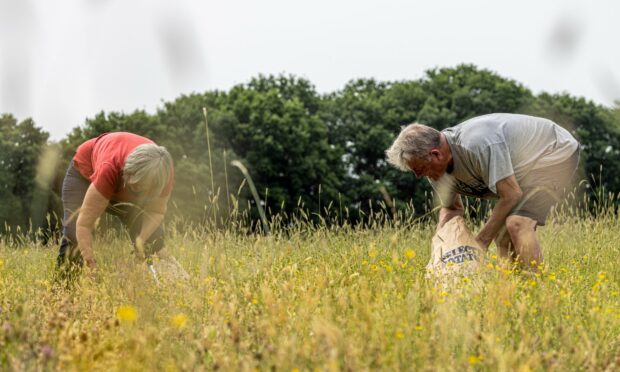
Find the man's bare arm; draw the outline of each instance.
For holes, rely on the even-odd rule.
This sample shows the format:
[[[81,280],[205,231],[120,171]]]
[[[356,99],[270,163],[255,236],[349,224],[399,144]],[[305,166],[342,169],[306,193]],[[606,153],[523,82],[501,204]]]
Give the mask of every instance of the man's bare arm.
[[[523,194],[521,189],[516,180],[515,176],[512,175],[497,182],[496,187],[499,197],[499,199],[492,211],[490,218],[478,234],[477,239],[482,248],[487,249],[490,244],[496,236],[499,231],[504,224],[507,217],[511,210],[517,205]]]
[[[169,197],[159,197],[155,199],[144,208],[144,214],[140,233],[136,239],[136,245],[141,254],[144,254],[144,244],[150,237],[156,229],[160,226],[163,221],[166,210]]]
[[[93,232],[96,220],[102,215],[108,205],[109,201],[105,196],[98,191],[92,183],[87,190],[76,222],[76,235],[78,248],[87,266],[93,268],[95,265],[94,255],[92,246],[93,236]]]

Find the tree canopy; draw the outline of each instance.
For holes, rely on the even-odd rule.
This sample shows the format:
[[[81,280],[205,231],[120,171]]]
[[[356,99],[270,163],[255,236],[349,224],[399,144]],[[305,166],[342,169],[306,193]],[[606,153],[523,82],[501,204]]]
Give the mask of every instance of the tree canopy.
[[[232,204],[256,217],[254,202],[239,170],[229,165],[232,160],[238,160],[246,166],[254,181],[263,205],[269,213],[293,214],[303,209],[315,215],[324,214],[330,205],[362,213],[391,203],[392,212],[413,204],[417,213],[423,213],[430,199],[430,188],[427,182],[392,168],[386,163],[384,153],[404,125],[417,121],[442,130],[475,116],[495,112],[522,113],[546,117],[569,129],[582,144],[584,175],[590,182],[592,190],[602,188],[615,192],[620,191],[620,110],[601,106],[583,98],[560,94],[543,93],[536,95],[518,82],[472,65],[460,65],[455,67],[429,70],[420,80],[383,82],[372,79],[352,80],[339,91],[320,95],[310,81],[292,75],[259,76],[225,91],[210,91],[181,96],[173,101],[165,103],[153,114],[138,110],[130,113],[98,112],[56,145],[61,152],[49,152],[48,134],[28,118],[20,122],[8,113],[0,116],[0,220],[3,226],[44,226],[40,216],[44,212],[60,213],[60,184],[68,163],[76,149],[85,140],[110,131],[127,131],[146,136],[169,149],[175,162],[176,180],[171,209],[172,213],[200,223],[215,214],[222,222],[229,217]],[[44,156],[58,158],[54,165],[54,176],[41,181],[41,163]]]

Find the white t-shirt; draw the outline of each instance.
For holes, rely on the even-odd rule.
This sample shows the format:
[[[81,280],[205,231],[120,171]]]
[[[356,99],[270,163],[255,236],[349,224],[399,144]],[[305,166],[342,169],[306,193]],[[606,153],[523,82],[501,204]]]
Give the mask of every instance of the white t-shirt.
[[[539,185],[523,184],[525,175],[532,170],[547,168],[559,164],[573,156],[579,147],[577,140],[566,130],[548,119],[523,115],[498,113],[473,118],[455,126],[442,131],[450,147],[454,163],[451,172],[445,174],[436,182],[429,180],[444,202],[451,200],[450,195],[455,192],[471,196],[490,199],[497,198],[496,182],[514,174],[521,188],[534,187]]]

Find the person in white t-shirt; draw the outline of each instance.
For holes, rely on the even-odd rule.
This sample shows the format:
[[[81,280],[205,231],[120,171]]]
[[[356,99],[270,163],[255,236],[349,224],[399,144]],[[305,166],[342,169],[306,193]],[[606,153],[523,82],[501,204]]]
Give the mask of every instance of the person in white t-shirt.
[[[551,207],[563,198],[566,192],[572,190],[572,179],[579,162],[579,143],[567,130],[547,119],[523,115],[498,113],[476,117],[442,131],[417,123],[405,126],[386,153],[389,163],[404,171],[413,171],[417,177],[427,177],[441,200],[438,229],[454,216],[463,215],[464,211],[461,195],[497,200],[489,219],[477,235],[477,242],[486,250],[494,239],[500,256],[517,260],[526,267],[536,267],[542,260],[540,245],[536,235],[537,226],[544,225]]]

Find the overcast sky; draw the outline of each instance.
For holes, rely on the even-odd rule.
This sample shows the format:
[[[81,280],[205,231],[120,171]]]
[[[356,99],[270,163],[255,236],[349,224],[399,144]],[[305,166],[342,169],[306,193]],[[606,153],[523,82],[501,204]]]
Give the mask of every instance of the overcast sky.
[[[437,0],[411,1],[315,0],[311,1],[259,0],[192,1],[188,0],[62,0],[0,0],[0,113],[13,113],[20,121],[30,116],[56,139],[61,139],[72,129],[102,110],[130,112],[137,108],[152,112],[163,103],[182,94],[229,88],[259,74],[290,73],[309,79],[321,93],[341,89],[350,79],[373,78],[392,81],[421,78],[425,70],[436,67],[453,67],[460,63],[472,63],[522,83],[535,92],[567,92],[609,106],[620,98],[620,1],[614,0],[530,0],[510,1],[488,0]]]

